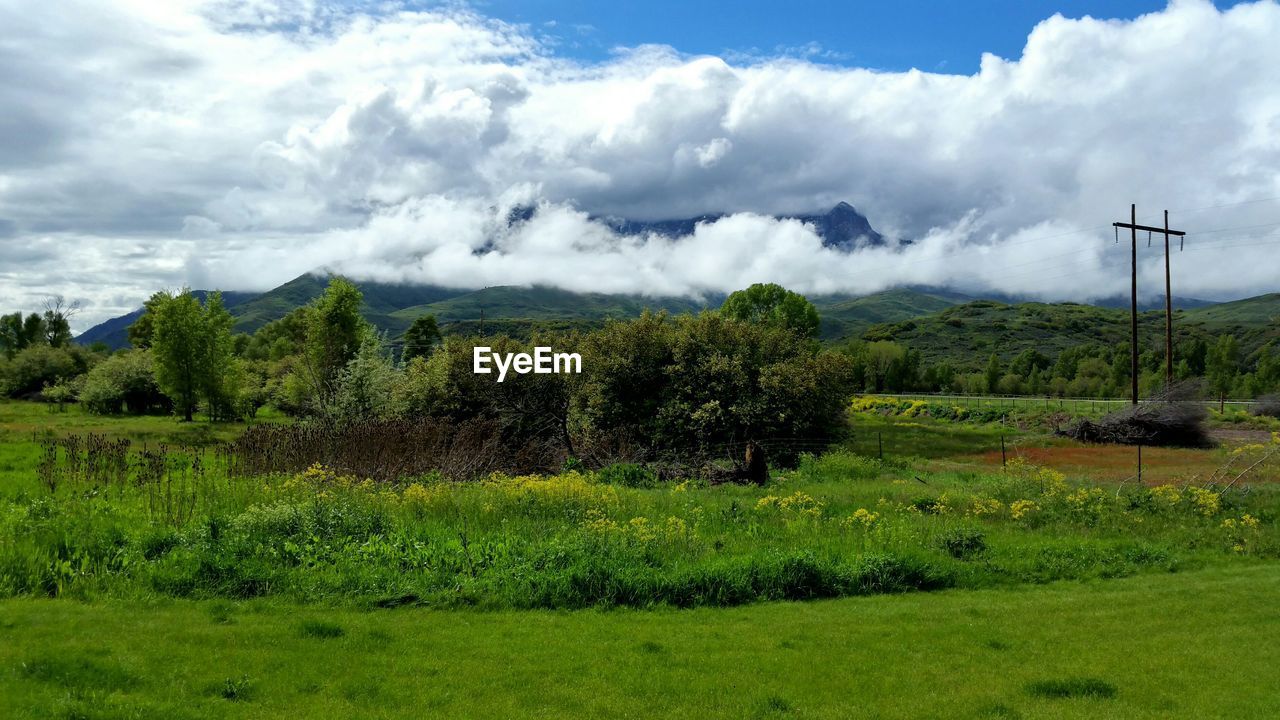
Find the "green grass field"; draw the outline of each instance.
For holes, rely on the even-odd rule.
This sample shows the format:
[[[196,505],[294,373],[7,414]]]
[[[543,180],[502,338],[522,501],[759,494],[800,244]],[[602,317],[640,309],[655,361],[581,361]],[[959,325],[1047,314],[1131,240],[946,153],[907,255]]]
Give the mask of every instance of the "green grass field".
[[[1010,590],[953,591],[799,603],[769,603],[730,609],[545,612],[440,611],[406,608],[376,612],[254,602],[67,602],[21,599],[0,602],[0,715],[6,717],[165,718],[423,718],[711,717],[737,718],[1268,718],[1280,715],[1280,617],[1280,567],[1272,564]]]
[[[1280,588],[1280,487],[1266,482],[1219,492],[1172,476],[1162,488],[1094,481],[1084,468],[1065,473],[1017,460],[1004,470],[981,457],[1004,436],[1017,446],[1078,455],[1095,450],[1062,444],[1033,426],[858,412],[844,444],[775,473],[767,487],[655,482],[635,468],[456,484],[425,476],[385,485],[323,470],[233,478],[211,456],[198,475],[185,470],[186,450],[167,459],[169,476],[147,473],[137,446],[212,444],[235,436],[243,426],[177,422],[170,418],[101,418],[24,403],[0,403],[0,717],[130,718],[137,717],[1274,717],[1280,710],[1277,592]],[[91,432],[134,441],[127,472],[94,476],[84,464],[41,472],[42,438]],[[1270,445],[1240,444],[1178,457],[1182,465],[1265,455]],[[863,445],[872,432],[887,439],[883,462]]]

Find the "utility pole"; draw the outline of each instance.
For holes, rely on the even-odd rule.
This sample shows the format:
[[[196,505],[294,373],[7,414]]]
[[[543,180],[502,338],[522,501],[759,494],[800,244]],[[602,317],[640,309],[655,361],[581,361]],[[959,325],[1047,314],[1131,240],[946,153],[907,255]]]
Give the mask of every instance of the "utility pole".
[[[1131,223],[1114,222],[1113,226],[1117,228],[1127,228],[1131,230],[1131,404],[1138,405],[1137,279],[1136,258],[1138,230],[1163,233],[1165,238],[1166,314],[1166,379],[1169,384],[1172,380],[1172,341],[1171,298],[1169,274],[1168,240],[1171,235],[1182,237],[1186,233],[1182,231],[1170,230],[1168,226],[1168,214],[1166,210],[1164,228],[1136,224],[1136,204],[1131,204]]]
[[[1169,228],[1168,211],[1164,210],[1164,250],[1165,272],[1166,338],[1166,389],[1171,387],[1173,383],[1173,353],[1172,330],[1172,315],[1169,246]]]

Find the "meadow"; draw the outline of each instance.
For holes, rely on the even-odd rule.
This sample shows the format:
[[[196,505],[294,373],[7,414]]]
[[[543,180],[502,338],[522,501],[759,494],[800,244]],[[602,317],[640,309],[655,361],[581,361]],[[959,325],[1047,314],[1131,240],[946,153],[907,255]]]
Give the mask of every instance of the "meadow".
[[[318,465],[299,471],[243,476],[218,449],[245,426],[166,418],[100,418],[28,403],[0,403],[0,705],[13,717],[269,717],[288,712],[305,717],[521,716],[919,717],[1273,716],[1275,649],[1261,640],[1280,619],[1271,602],[1280,583],[1280,486],[1267,481],[1276,440],[1264,424],[1185,465],[1142,484],[1055,466],[1053,451],[1095,451],[1050,436],[1037,416],[980,416],[854,401],[849,434],[822,454],[802,455],[794,468],[776,468],[764,487],[665,479],[633,464],[452,483],[432,474],[379,482]],[[1259,461],[1260,472],[1237,484],[1202,471]],[[990,454],[1003,436],[1011,450],[1004,466]]]

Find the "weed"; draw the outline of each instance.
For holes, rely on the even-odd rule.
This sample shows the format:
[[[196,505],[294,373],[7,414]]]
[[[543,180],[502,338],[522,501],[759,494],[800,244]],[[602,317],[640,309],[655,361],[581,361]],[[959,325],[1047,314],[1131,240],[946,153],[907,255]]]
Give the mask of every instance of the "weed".
[[[247,675],[242,674],[239,678],[226,678],[218,688],[216,694],[223,699],[234,702],[245,702],[251,700],[255,694],[254,686]]]
[[[936,538],[936,543],[952,557],[959,560],[967,560],[980,555],[986,551],[987,547],[984,533],[976,528],[966,527],[957,527],[946,532]]]

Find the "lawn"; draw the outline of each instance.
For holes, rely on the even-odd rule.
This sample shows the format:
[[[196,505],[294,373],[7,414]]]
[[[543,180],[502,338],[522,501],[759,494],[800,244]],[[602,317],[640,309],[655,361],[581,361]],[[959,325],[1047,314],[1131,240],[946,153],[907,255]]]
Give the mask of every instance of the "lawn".
[[[766,487],[663,481],[636,465],[456,483],[431,475],[380,483],[321,467],[263,475],[235,475],[219,453],[175,449],[233,437],[243,426],[179,423],[169,418],[101,418],[9,402],[0,406],[0,717],[132,718],[143,717],[1273,717],[1280,713],[1280,649],[1270,639],[1280,631],[1280,486],[1268,483],[1233,488],[1094,482],[1083,467],[1069,475],[1015,456],[1007,469],[990,464],[992,440],[1044,452],[1073,449],[1031,428],[859,412],[850,440],[791,468],[776,468]],[[110,451],[57,445],[58,463],[46,464],[46,437],[90,432],[132,440],[125,464],[113,466]],[[887,437],[883,461],[857,444],[871,431]],[[1241,458],[1271,453],[1271,444],[1250,449]]]
[[[0,601],[0,716],[16,718],[270,718],[574,717],[965,718],[1267,718],[1280,716],[1280,608],[1280,566],[1270,564],[1016,589],[940,592],[716,609],[624,611],[444,611],[414,608],[374,611],[253,602],[79,602],[21,599]]]

